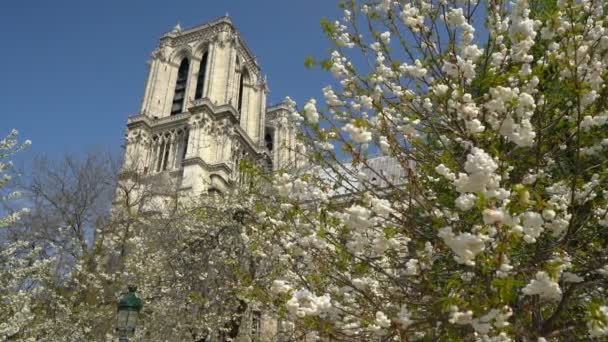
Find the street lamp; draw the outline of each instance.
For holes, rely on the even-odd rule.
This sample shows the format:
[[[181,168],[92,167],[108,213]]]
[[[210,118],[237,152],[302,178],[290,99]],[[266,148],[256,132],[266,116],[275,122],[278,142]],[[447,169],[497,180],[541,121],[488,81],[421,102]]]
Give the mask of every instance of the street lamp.
[[[117,306],[117,325],[116,329],[119,333],[119,342],[128,342],[128,335],[134,333],[138,320],[139,312],[143,306],[141,299],[137,297],[135,293],[138,289],[134,286],[128,286],[128,292],[124,293]]]

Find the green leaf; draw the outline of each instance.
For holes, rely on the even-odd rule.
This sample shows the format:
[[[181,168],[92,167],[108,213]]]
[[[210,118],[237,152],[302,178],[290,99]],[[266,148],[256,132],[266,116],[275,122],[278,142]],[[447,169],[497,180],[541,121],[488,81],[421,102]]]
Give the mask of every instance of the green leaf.
[[[330,36],[333,35],[334,31],[334,27],[331,22],[331,21],[326,18],[321,18],[320,23],[321,27],[323,32]]]
[[[310,68],[316,64],[317,63],[315,59],[311,56],[306,56],[304,60],[304,64],[306,68]]]
[[[321,67],[325,70],[329,70],[333,64],[332,60],[326,59],[321,61],[320,62]]]

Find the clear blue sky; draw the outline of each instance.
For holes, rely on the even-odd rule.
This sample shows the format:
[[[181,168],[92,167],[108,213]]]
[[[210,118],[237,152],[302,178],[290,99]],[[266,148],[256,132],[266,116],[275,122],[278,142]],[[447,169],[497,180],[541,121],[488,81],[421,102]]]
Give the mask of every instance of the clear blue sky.
[[[31,139],[34,145],[18,159],[27,159],[35,154],[45,154],[55,159],[67,152],[79,153],[91,147],[116,150],[123,144],[126,118],[139,109],[147,72],[146,63],[160,36],[169,30],[179,21],[184,29],[228,13],[258,59],[263,71],[268,77],[270,90],[269,101],[274,104],[289,95],[300,104],[309,98],[321,96],[320,88],[332,80],[325,71],[306,69],[303,64],[305,55],[326,56],[329,44],[320,29],[319,20],[322,16],[335,18],[341,15],[335,1],[329,0],[163,0],[27,0],[15,1],[1,0],[0,5],[0,38],[2,49],[0,55],[0,135],[4,136],[12,128],[19,129],[21,139]]]

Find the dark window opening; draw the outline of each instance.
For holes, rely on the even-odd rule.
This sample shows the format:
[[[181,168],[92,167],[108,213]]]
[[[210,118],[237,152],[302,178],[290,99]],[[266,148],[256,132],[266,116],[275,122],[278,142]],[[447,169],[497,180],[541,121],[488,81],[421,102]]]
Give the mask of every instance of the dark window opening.
[[[186,87],[189,67],[189,60],[186,58],[184,58],[181,63],[178,72],[176,83],[174,96],[171,109],[171,115],[180,114],[183,110],[183,105],[186,91]]]
[[[187,152],[189,137],[189,131],[190,130],[186,129],[184,135],[183,145],[184,144],[183,150],[182,161],[185,159]]]
[[[243,103],[244,84],[247,79],[248,82],[249,76],[249,75],[246,69],[243,69],[240,80],[239,85],[238,104],[238,111],[241,112]]]
[[[161,169],[163,161],[163,152],[165,148],[165,142],[163,141],[160,145],[158,155],[158,157],[156,170],[158,173]]]
[[[238,105],[238,111],[240,112],[242,108],[243,92],[243,83],[244,85],[243,77],[241,77],[239,87]]]
[[[166,147],[165,152],[163,158],[163,165],[162,169],[163,171],[167,170],[168,166],[168,162],[171,145],[169,144],[167,144],[167,149]]]
[[[273,138],[271,133],[266,133],[265,138],[264,136],[265,144],[266,148],[270,151],[273,151]]]
[[[199,99],[203,97],[204,86],[206,73],[208,54],[208,52],[205,52],[202,58],[197,79],[197,84],[195,94],[195,99]]]

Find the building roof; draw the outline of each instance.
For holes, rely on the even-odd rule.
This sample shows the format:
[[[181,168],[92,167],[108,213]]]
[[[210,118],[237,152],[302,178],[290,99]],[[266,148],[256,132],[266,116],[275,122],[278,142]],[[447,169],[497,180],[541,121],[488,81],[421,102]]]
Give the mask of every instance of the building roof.
[[[256,57],[243,39],[243,37],[234,24],[229,16],[218,17],[195,26],[186,29],[182,29],[179,23],[172,30],[167,32],[161,37],[161,41],[165,39],[176,40],[179,38],[185,37],[187,42],[189,36],[193,40],[205,31],[212,31],[216,28],[225,25],[230,27],[237,35],[239,43],[247,55],[248,59],[252,61],[256,68],[255,72],[259,74],[259,65]]]

